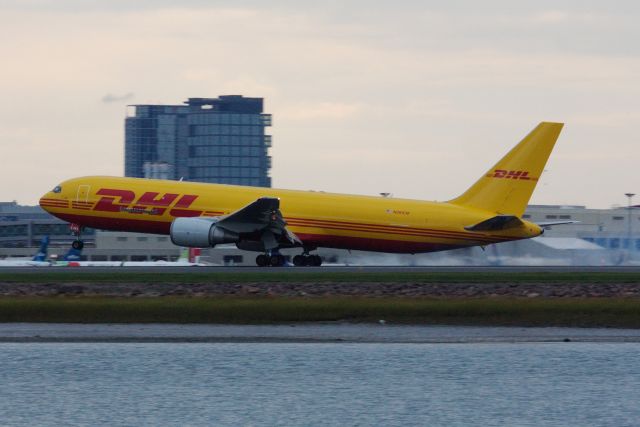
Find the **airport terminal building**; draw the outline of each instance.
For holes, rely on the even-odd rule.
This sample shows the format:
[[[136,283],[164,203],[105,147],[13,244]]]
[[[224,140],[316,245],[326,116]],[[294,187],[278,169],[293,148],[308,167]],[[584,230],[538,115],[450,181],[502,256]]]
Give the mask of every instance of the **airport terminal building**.
[[[26,206],[20,205],[14,202],[0,202],[0,258],[32,255],[33,249],[39,247],[40,242],[45,235],[49,235],[51,247],[68,248],[74,239],[70,232],[69,224],[51,215],[38,206]],[[83,233],[83,238],[88,247],[95,247],[95,237],[96,231],[92,229],[86,229]]]
[[[273,138],[265,132],[266,127],[271,126],[272,116],[263,112],[263,98],[246,98],[240,95],[229,95],[216,98],[190,98],[182,105],[131,105],[125,121],[125,177],[168,179],[239,185],[271,187],[271,159],[269,152]]]

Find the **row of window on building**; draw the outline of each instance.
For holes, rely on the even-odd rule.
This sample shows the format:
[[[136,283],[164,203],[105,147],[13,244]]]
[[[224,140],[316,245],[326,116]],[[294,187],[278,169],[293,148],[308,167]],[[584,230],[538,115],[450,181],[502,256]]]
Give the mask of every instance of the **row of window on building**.
[[[256,136],[263,135],[264,129],[262,126],[249,126],[227,125],[190,125],[189,130],[189,136],[216,135],[229,135],[252,136]]]
[[[227,167],[261,167],[261,161],[264,160],[260,157],[242,157],[238,156],[234,157],[227,157],[211,157],[193,158],[188,161],[189,166],[194,167],[220,167],[218,166]]]
[[[222,113],[205,113],[201,114],[190,114],[188,117],[188,125],[231,125],[254,126],[269,126],[271,123],[271,116],[267,114],[254,114]]]
[[[549,215],[545,215],[545,219],[554,219],[567,220],[572,219],[572,215],[563,215],[547,214]],[[628,219],[628,216],[622,215],[614,215],[613,217],[612,215],[612,220],[618,220],[616,221],[624,220]],[[531,215],[530,214],[526,214],[522,216],[525,219],[530,219]],[[636,218],[640,221],[640,216]]]
[[[70,235],[69,225],[66,223],[52,224],[45,224],[31,223],[31,235],[37,236],[44,235]],[[4,225],[0,226],[0,237],[8,237],[27,236],[29,233],[29,224],[17,224],[13,225]],[[95,234],[95,229],[88,229],[82,233],[85,235],[91,235]]]
[[[241,147],[225,146],[193,146],[189,147],[189,157],[217,157],[232,156],[255,157],[264,156],[265,152],[265,147],[249,147],[245,146]],[[207,159],[207,163],[211,161],[211,159]]]
[[[221,178],[217,176],[204,176],[197,178],[194,180],[201,181],[208,180],[205,182],[210,182],[218,184],[233,185],[243,186],[266,187],[270,187],[270,177],[264,178],[229,178],[227,177]]]
[[[214,145],[231,146],[268,146],[271,140],[271,135],[249,136],[227,135],[214,136],[212,135],[206,135],[204,136],[193,136],[188,139],[188,143],[190,146],[199,145],[205,145],[210,146]]]
[[[85,255],[81,255],[81,261],[107,261],[122,262],[131,261],[135,262],[156,261],[171,261],[173,262],[178,260],[179,256],[171,256],[156,254],[158,255],[133,255],[129,256],[125,255],[113,255],[109,256],[105,255],[92,255],[89,257]]]
[[[216,178],[220,177],[239,178],[259,178],[261,175],[261,169],[249,167],[190,167],[189,169],[190,177],[194,178],[209,177]]]
[[[137,105],[135,112],[135,116],[139,118],[151,117],[152,115],[169,114],[173,115],[176,114],[185,114],[189,112],[189,107],[185,106],[153,105]]]
[[[640,250],[640,239],[618,238],[592,237],[583,237],[584,240],[594,243],[604,248],[613,249],[625,249]]]
[[[136,241],[141,242],[145,242],[150,240],[150,236],[136,236]],[[155,241],[160,242],[167,242],[169,238],[165,236],[155,236]],[[116,239],[119,242],[125,242],[129,241],[129,236],[117,236]]]

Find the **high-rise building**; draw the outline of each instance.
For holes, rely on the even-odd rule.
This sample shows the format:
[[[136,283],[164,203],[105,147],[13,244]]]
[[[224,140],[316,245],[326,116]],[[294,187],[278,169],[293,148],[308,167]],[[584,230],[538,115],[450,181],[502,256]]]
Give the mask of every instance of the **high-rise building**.
[[[130,105],[130,113],[125,121],[125,177],[163,178],[216,183],[270,187],[271,179],[269,175],[272,160],[267,151],[271,145],[271,135],[265,135],[265,127],[271,126],[271,114],[263,114],[263,98],[246,98],[237,94],[215,98],[190,98],[182,105]]]

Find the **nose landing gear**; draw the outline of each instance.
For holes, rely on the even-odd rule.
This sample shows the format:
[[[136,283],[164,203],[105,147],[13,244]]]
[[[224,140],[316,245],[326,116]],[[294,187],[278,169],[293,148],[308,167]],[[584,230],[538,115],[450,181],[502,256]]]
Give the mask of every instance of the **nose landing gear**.
[[[83,227],[79,224],[71,223],[69,227],[71,232],[76,238],[72,243],[72,247],[73,249],[81,251],[84,247],[84,243],[81,239],[81,232]]]

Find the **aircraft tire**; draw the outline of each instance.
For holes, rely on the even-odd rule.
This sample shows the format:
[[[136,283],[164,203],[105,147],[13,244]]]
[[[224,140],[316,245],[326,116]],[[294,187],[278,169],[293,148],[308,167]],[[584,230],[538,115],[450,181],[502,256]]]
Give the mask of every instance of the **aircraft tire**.
[[[318,255],[314,255],[310,256],[311,265],[317,267],[321,266],[322,264],[322,258]]]
[[[257,266],[262,267],[264,267],[268,265],[269,260],[267,256],[263,254],[261,254],[256,257],[256,262]]]
[[[293,262],[294,266],[302,266],[306,265],[306,260],[304,256],[300,255],[297,255],[293,257]]]
[[[272,255],[270,258],[270,265],[273,267],[279,267],[283,266],[285,261],[284,256],[280,255]]]
[[[84,242],[80,240],[76,240],[72,242],[72,248],[78,250],[82,250],[84,246]]]

